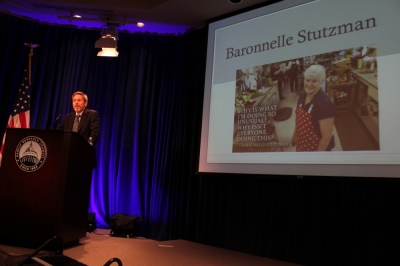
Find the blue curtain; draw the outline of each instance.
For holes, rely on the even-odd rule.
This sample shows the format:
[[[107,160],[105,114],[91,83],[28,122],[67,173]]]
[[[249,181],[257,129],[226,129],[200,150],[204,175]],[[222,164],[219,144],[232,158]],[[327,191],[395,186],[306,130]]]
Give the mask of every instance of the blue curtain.
[[[89,98],[88,108],[97,110],[100,114],[101,122],[101,135],[96,146],[98,166],[93,172],[93,176],[89,212],[94,212],[99,227],[109,227],[108,218],[115,213],[122,213],[141,216],[144,221],[141,230],[145,236],[156,239],[170,238],[179,233],[180,227],[171,226],[176,214],[185,216],[187,206],[182,202],[188,194],[181,191],[185,182],[196,169],[191,155],[193,139],[196,147],[201,113],[206,41],[206,29],[179,36],[166,36],[120,33],[118,43],[119,58],[96,57],[98,50],[94,48],[94,43],[100,36],[100,31],[53,26],[26,20],[0,13],[1,40],[0,85],[1,104],[0,109],[1,137],[4,131],[23,70],[25,66],[29,49],[24,43],[40,44],[34,51],[32,70],[31,128],[49,128],[59,113],[63,115],[72,111],[71,98],[72,93],[77,90],[85,92]]]

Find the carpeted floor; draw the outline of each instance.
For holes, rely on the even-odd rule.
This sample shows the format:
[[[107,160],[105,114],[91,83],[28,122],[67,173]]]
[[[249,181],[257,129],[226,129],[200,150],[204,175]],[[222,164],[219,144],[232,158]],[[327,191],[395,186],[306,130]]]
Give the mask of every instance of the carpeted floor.
[[[85,265],[96,266],[101,266],[113,258],[119,258],[124,266],[188,266],[186,265],[195,266],[240,266],[244,265],[261,266],[293,266],[298,264],[290,263],[223,249],[205,245],[183,240],[174,240],[161,242],[143,238],[126,238],[110,237],[108,234],[110,230],[102,229],[97,229],[95,233],[87,233],[87,236],[81,240],[79,245],[64,250],[64,255]],[[33,250],[9,246],[0,245],[0,265],[13,266],[27,257]],[[41,252],[38,257],[52,254],[48,252]],[[119,265],[115,262],[110,265]]]
[[[368,131],[364,124],[360,121],[356,114],[351,111],[341,112],[336,113],[335,120],[335,124],[336,128],[342,147],[343,151],[349,151],[372,150],[379,150],[379,145],[371,135]]]

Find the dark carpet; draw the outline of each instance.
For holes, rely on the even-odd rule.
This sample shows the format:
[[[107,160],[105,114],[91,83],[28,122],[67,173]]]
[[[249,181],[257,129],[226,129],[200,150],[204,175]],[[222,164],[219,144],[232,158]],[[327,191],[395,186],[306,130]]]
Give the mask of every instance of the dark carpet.
[[[342,147],[343,151],[348,151],[371,150],[379,150],[379,145],[371,135],[368,130],[357,115],[351,111],[346,112],[342,112],[336,113],[335,120],[335,124],[336,128]]]

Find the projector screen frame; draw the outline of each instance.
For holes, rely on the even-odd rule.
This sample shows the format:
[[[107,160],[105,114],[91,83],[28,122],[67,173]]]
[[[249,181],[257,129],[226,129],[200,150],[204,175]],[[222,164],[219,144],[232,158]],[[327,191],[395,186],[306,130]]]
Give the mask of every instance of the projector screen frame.
[[[249,163],[239,163],[235,162],[223,163],[209,163],[207,160],[209,129],[210,105],[211,92],[213,73],[215,50],[214,44],[215,40],[215,32],[219,29],[235,24],[239,24],[248,20],[250,15],[252,20],[263,16],[267,16],[275,13],[284,12],[290,9],[309,4],[311,5],[320,2],[324,2],[324,0],[295,0],[280,2],[219,21],[209,24],[209,35],[207,60],[203,115],[203,122],[201,144],[200,150],[199,173],[222,173],[255,174],[307,176],[336,176],[359,177],[400,177],[399,172],[400,168],[399,164],[387,164],[383,163],[377,164],[326,164],[320,163],[316,164],[310,163]]]

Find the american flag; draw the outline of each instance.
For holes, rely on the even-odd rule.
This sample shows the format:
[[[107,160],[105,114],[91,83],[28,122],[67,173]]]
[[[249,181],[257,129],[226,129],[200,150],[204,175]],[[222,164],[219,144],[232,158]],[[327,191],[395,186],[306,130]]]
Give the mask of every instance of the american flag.
[[[29,70],[25,69],[22,81],[18,93],[17,97],[15,100],[12,111],[7,124],[6,128],[30,128],[30,83],[28,77],[28,71]],[[6,133],[4,133],[3,139],[0,152],[0,167],[1,163],[4,146],[5,141],[6,137]]]

